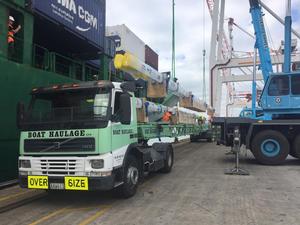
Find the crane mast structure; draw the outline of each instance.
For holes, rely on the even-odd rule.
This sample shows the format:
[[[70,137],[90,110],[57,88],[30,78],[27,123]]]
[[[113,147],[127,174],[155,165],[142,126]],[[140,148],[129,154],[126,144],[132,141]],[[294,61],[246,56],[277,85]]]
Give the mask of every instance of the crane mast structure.
[[[285,20],[284,45],[284,54],[283,73],[273,73],[272,65],[268,43],[265,32],[261,8],[259,0],[249,0],[251,13],[256,39],[256,43],[255,45],[258,50],[261,63],[261,68],[265,82],[265,86],[260,100],[264,115],[265,120],[281,119],[300,118],[300,110],[298,102],[299,102],[297,95],[299,94],[297,88],[294,84],[298,82],[299,72],[291,72],[291,54],[292,50],[291,43],[292,26],[291,7],[291,0],[287,0],[287,7]],[[256,114],[253,114],[253,118],[255,118]]]
[[[265,82],[268,78],[270,73],[273,73],[273,67],[270,54],[270,49],[268,43],[265,27],[263,19],[263,15],[261,7],[258,0],[250,0],[250,11],[252,18],[252,22],[254,27],[256,39],[255,46],[258,49],[260,58],[262,74]]]
[[[284,163],[288,155],[290,155],[296,158],[300,158],[300,78],[300,70],[291,71],[292,54],[292,43],[291,39],[292,31],[291,0],[286,0],[287,4],[287,8],[285,20],[284,43],[284,56],[281,60],[283,67],[283,72],[273,72],[273,66],[267,40],[263,17],[261,0],[249,0],[250,11],[256,39],[255,46],[259,50],[260,66],[263,74],[264,86],[259,103],[260,109],[252,111],[253,115],[244,113],[251,113],[251,108],[248,112],[243,110],[240,117],[214,117],[213,124],[219,126],[221,130],[221,134],[218,143],[232,147],[236,145],[245,145],[247,149],[251,150],[254,156],[260,163],[268,165],[276,165]],[[237,143],[233,133],[240,133]],[[255,84],[255,73],[252,80]],[[256,72],[256,59],[254,65]],[[251,107],[256,108],[255,103]],[[238,159],[238,152],[236,156]]]
[[[226,69],[220,70],[216,69],[216,65],[229,59],[231,54],[232,48],[229,43],[228,39],[224,31],[225,2],[225,0],[206,0],[209,11],[212,21],[212,32],[211,36],[210,49],[209,68],[211,72],[210,75],[210,103],[213,108],[215,108],[215,113],[218,115],[221,111],[222,89],[222,85],[221,76],[226,77],[224,76],[229,76],[231,72],[230,69]],[[233,89],[231,84],[227,84],[227,103],[229,100],[228,96],[232,95]]]
[[[235,82],[246,82],[253,81],[253,68],[254,52],[250,52],[246,55],[241,56],[234,51],[233,40],[233,25],[244,32],[247,32],[247,36],[253,36],[239,26],[230,18],[228,24],[228,29],[229,39],[225,34],[223,25],[225,20],[224,14],[226,5],[224,0],[206,0],[206,1],[212,22],[212,30],[210,48],[209,68],[210,70],[210,103],[215,109],[215,115],[217,116],[224,115],[225,109],[227,105],[233,106],[236,104],[235,99],[241,99],[238,97],[238,91],[235,87]],[[273,11],[261,1],[256,0],[250,1],[251,13],[253,19],[256,33],[261,37],[255,36],[256,41],[255,46],[258,50],[259,54],[257,58],[257,66],[260,66],[261,70],[256,76],[256,81],[266,81],[268,74],[273,73],[273,66],[277,65],[277,70],[278,72],[281,64],[290,65],[289,61],[293,63],[300,63],[300,55],[298,51],[284,56],[281,52],[272,50],[269,49],[263,18],[262,9],[264,9],[274,18],[280,23],[285,25],[286,29],[290,29],[290,32],[285,32],[285,35],[291,35],[292,32],[299,40],[300,38],[300,34],[289,26],[287,28],[287,19],[290,19],[291,24],[291,17],[286,17],[284,21]],[[243,73],[239,74],[231,74],[232,69],[238,69]],[[226,96],[224,96],[224,90],[222,91],[223,84],[226,84]],[[251,90],[249,90],[244,96],[251,95]],[[289,66],[284,66],[284,71],[288,71]],[[226,98],[226,105],[224,105],[224,98]],[[290,45],[285,41],[285,46]],[[290,57],[290,59],[285,59],[285,57]],[[290,50],[290,48],[286,47],[284,48]],[[286,39],[290,39],[290,37],[286,37]]]

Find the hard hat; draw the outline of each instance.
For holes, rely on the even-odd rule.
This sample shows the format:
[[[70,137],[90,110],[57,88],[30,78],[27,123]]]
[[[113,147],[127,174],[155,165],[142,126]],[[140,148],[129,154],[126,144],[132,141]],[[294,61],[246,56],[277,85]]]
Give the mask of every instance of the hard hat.
[[[15,21],[14,17],[10,16],[9,15],[9,20],[15,22]]]

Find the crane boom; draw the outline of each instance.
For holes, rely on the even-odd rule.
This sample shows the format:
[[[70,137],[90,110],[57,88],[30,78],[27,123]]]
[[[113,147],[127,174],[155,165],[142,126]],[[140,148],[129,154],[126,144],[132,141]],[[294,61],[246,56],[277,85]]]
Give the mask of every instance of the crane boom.
[[[269,76],[271,72],[273,74],[273,70],[269,47],[266,33],[263,19],[263,15],[259,0],[249,0],[250,4],[250,11],[252,18],[252,22],[254,27],[256,39],[255,47],[258,49],[261,63],[261,68],[264,80],[266,82]]]

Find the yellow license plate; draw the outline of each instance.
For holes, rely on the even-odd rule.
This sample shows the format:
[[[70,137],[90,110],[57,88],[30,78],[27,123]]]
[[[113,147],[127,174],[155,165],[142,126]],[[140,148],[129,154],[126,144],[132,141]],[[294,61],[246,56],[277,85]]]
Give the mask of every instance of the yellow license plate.
[[[48,189],[48,177],[46,176],[28,176],[28,188],[31,189]]]
[[[74,190],[87,191],[88,189],[88,178],[86,177],[66,177],[64,178],[65,184],[65,189],[68,190]]]

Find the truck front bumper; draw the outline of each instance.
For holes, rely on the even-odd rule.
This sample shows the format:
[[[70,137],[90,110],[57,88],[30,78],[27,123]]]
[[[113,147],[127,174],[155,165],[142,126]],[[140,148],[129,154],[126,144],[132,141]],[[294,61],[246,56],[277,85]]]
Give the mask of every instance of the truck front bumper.
[[[111,176],[101,177],[88,177],[88,191],[96,191],[96,190],[100,191],[104,191],[113,189],[115,184],[115,176],[113,173]],[[63,177],[55,177],[49,176],[48,179],[48,189],[44,188],[42,189],[49,190],[66,190],[65,186],[65,178]],[[29,188],[28,185],[28,176],[23,176],[19,175],[19,183],[20,187],[25,188]],[[55,188],[51,188],[55,186],[56,184],[56,186],[64,187],[59,189]],[[35,189],[39,189],[37,188],[32,188]]]

